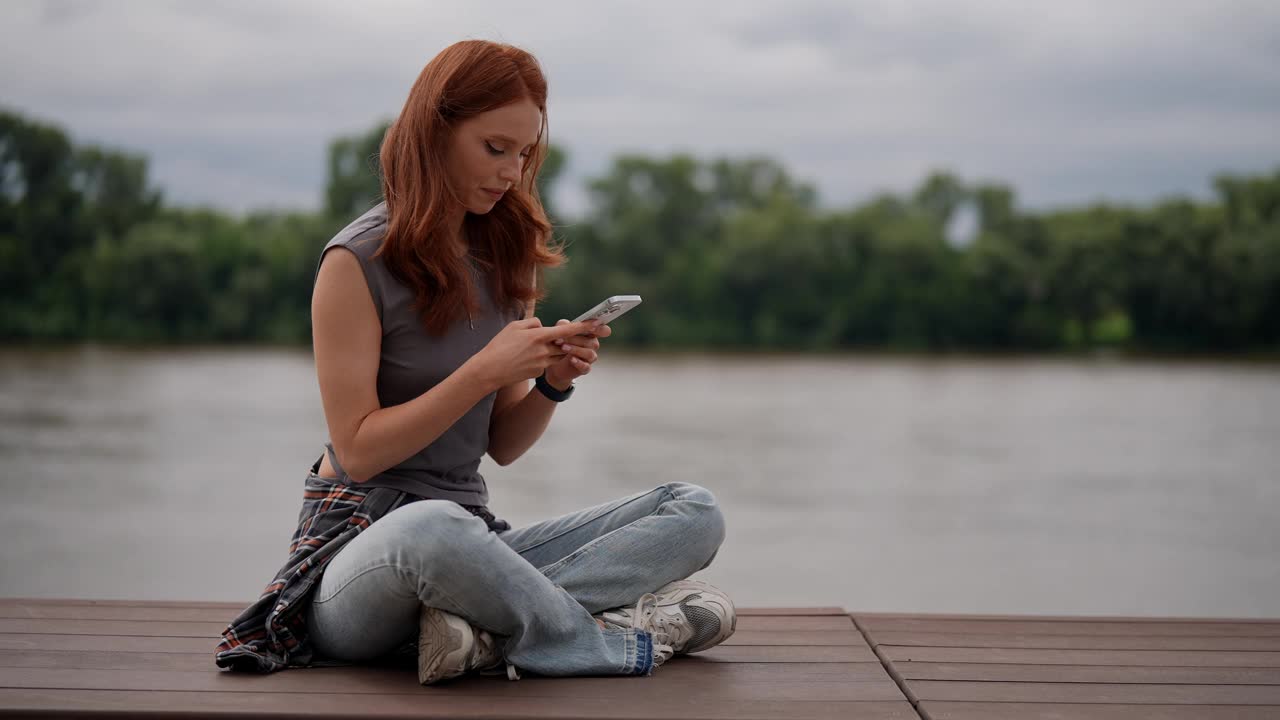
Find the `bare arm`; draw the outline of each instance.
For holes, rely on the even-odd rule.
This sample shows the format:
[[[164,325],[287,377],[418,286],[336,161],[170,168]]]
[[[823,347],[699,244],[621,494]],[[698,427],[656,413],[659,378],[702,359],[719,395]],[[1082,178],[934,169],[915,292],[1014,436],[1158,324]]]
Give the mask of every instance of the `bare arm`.
[[[526,452],[543,434],[551,419],[557,404],[539,392],[531,391],[529,381],[523,381],[500,390],[500,397],[505,393],[508,397],[508,405],[501,414],[496,414],[491,418],[488,454],[500,465],[508,465]]]
[[[499,465],[506,466],[525,453],[541,436],[549,424],[557,403],[532,390],[532,383],[527,380],[521,380],[501,388],[498,392],[490,419],[488,453]],[[525,318],[533,318],[533,303],[531,303]]]
[[[375,388],[380,356],[381,326],[357,256],[343,248],[328,252],[322,261],[312,300],[313,345],[318,380],[328,429],[340,465],[355,482],[363,482],[396,465],[432,443],[495,387],[468,362],[425,393],[403,404],[382,409]]]
[[[528,380],[522,379],[500,388],[490,420],[488,454],[501,465],[507,465],[520,457],[541,437],[549,423],[557,403],[548,399],[540,392],[531,389]],[[598,337],[607,337],[611,332],[608,327],[588,324],[586,335],[566,336],[560,349],[563,354],[546,372],[548,383],[561,390],[568,389],[574,378],[587,373],[597,358]],[[573,327],[566,319],[555,327],[562,329]],[[526,317],[533,317],[532,303]]]

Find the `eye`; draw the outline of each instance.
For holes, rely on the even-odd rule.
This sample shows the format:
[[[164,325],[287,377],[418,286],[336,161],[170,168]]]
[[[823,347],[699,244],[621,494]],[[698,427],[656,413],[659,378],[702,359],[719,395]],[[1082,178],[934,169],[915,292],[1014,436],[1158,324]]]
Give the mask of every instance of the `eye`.
[[[494,147],[489,141],[485,141],[486,148],[491,155],[502,155],[504,152],[504,150]]]

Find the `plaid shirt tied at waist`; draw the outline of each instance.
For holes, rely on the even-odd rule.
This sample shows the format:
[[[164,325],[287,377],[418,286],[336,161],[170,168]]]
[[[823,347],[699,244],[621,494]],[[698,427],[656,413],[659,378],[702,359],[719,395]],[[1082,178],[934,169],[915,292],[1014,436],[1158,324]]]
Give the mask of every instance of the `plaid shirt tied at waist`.
[[[304,667],[328,664],[314,659],[303,611],[327,564],[344,545],[379,519],[397,508],[426,498],[390,488],[375,487],[366,489],[345,485],[320,478],[312,473],[306,480],[298,524],[291,541],[287,561],[258,599],[229,624],[215,650],[215,661],[218,667],[244,672],[269,673],[291,667]],[[486,508],[479,506],[463,506],[488,524],[497,533],[510,528],[508,524],[495,518]]]

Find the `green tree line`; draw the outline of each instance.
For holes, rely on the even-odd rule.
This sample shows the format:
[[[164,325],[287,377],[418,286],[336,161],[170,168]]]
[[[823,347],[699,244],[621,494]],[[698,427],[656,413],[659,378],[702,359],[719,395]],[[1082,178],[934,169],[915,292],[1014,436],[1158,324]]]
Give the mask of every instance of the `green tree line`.
[[[548,296],[538,313],[545,321],[574,316],[610,294],[641,294],[646,303],[620,323],[610,344],[657,348],[831,350],[880,348],[925,351],[1062,351],[1104,347],[1147,352],[1274,352],[1280,349],[1280,169],[1268,176],[1217,176],[1210,201],[1175,198],[1142,207],[1110,204],[1037,212],[1020,209],[1013,189],[1000,183],[972,183],[939,171],[908,194],[884,194],[843,210],[818,208],[815,190],[767,157],[723,158],[616,156],[606,174],[588,181],[590,209],[583,217],[564,217],[549,201],[567,155],[554,145],[539,181],[569,262],[548,275]],[[334,232],[380,198],[375,156],[386,125],[331,142],[323,209],[317,212],[258,212],[241,215],[167,205],[148,179],[145,156],[73,142],[59,127],[0,110],[0,338],[8,342],[98,341],[115,343],[310,342],[309,303],[317,254]],[[967,218],[972,231],[959,238],[954,229]]]

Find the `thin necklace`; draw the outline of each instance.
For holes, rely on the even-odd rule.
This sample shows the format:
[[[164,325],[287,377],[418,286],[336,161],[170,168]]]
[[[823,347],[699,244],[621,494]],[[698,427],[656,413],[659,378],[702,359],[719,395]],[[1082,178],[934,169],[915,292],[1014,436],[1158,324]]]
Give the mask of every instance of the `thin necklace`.
[[[471,272],[474,276],[475,268],[471,256],[469,248],[468,247],[464,255],[469,272]],[[468,307],[467,310],[468,324],[470,329],[474,331],[475,328],[470,307]]]

